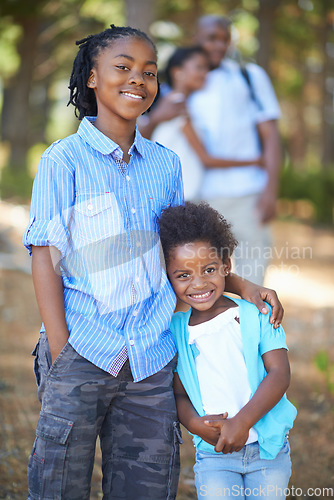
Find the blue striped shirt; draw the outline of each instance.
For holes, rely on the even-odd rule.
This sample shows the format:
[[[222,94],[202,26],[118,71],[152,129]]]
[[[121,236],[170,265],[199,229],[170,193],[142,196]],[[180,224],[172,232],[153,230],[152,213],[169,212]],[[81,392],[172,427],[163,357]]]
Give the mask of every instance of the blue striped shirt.
[[[141,380],[157,372],[171,360],[177,351],[169,326],[176,302],[174,293],[166,276],[158,231],[158,219],[164,207],[183,204],[183,187],[180,163],[176,154],[161,145],[144,139],[136,128],[135,140],[129,151],[130,159],[128,165],[123,161],[121,148],[93,126],[94,118],[85,117],[76,133],[51,145],[42,156],[34,183],[31,204],[30,221],[22,240],[31,254],[31,245],[57,247],[59,255],[53,259],[56,270],[61,273],[64,287],[65,314],[70,335],[69,342],[78,353],[102,369],[115,376],[128,355],[135,382]]]

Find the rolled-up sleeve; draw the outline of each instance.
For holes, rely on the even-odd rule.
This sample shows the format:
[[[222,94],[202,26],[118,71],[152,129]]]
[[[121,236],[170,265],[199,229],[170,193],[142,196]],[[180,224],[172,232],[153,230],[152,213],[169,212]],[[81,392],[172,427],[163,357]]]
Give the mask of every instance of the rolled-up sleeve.
[[[71,214],[71,210],[74,203],[74,175],[66,166],[57,162],[50,154],[46,152],[41,159],[34,182],[31,202],[30,217],[29,224],[23,236],[23,244],[28,250],[31,256],[31,246],[54,246],[60,251],[62,256],[65,256],[69,241],[69,222]]]
[[[271,307],[269,311],[266,315],[260,314],[259,315],[261,327],[260,332],[260,338],[259,351],[261,356],[265,353],[272,350],[284,348],[284,349],[288,350],[285,333],[281,325],[276,330],[269,320],[271,313]]]
[[[271,120],[278,120],[281,116],[281,110],[273,87],[269,77],[265,71],[260,67],[254,64],[249,64],[247,67],[255,95],[260,104],[256,111],[256,122],[260,123]]]

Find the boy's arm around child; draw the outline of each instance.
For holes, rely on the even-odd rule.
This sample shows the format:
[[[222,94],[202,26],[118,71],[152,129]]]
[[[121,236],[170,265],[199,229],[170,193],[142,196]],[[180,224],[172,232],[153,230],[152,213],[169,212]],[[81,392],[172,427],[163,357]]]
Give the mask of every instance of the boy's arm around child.
[[[278,298],[277,294],[274,290],[259,286],[231,272],[225,279],[225,291],[238,295],[245,300],[254,304],[262,314],[267,314],[271,312],[269,320],[276,330],[279,327],[282,321],[284,313],[284,309]],[[270,312],[268,306],[265,302],[266,302],[272,307]]]

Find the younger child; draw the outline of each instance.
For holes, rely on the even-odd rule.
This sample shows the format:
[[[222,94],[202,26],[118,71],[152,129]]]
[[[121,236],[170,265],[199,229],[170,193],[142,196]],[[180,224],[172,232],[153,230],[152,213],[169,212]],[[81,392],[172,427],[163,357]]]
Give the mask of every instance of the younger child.
[[[224,296],[225,280],[231,269],[230,257],[237,243],[230,230],[230,226],[220,214],[204,202],[198,205],[186,202],[185,206],[171,207],[164,211],[160,219],[160,235],[167,268],[167,273],[177,297],[191,308],[187,312],[175,312],[171,325],[179,355],[174,387],[179,420],[194,436],[196,451],[195,478],[198,497],[258,498],[261,492],[267,498],[284,498],[291,472],[289,445],[287,435],[296,415],[296,408],[286,399],[285,392],[289,385],[290,374],[285,335],[282,328],[274,330],[267,319],[249,302]]]

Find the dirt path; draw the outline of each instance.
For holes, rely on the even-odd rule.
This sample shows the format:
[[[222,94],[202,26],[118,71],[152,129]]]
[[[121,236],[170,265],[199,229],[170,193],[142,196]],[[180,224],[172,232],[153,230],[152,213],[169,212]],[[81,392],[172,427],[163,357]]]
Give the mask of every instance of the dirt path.
[[[267,284],[277,290],[286,310],[284,324],[290,349],[289,355],[292,367],[292,381],[288,395],[298,408],[298,416],[290,438],[292,451],[293,472],[290,484],[304,498],[308,498],[307,488],[315,488],[316,498],[331,498],[322,488],[334,488],[334,315],[334,231],[316,229],[296,223],[276,222],[275,229],[276,250],[272,267],[268,275]],[[40,320],[36,307],[31,277],[27,272],[29,264],[20,242],[22,231],[27,221],[27,211],[21,207],[12,207],[0,202],[0,337],[1,341],[0,360],[0,499],[23,500],[26,496],[26,467],[34,437],[39,410],[33,372],[33,363],[30,353],[37,340]],[[195,499],[192,468],[194,452],[189,436],[184,432],[185,443],[182,448],[182,472],[178,500]],[[100,499],[100,457],[97,456],[91,499]],[[330,365],[325,367],[329,357]]]

